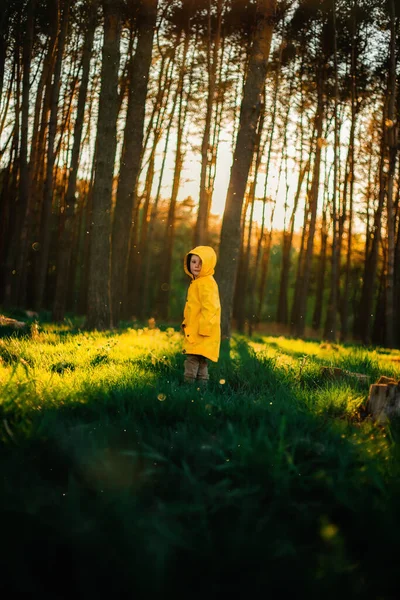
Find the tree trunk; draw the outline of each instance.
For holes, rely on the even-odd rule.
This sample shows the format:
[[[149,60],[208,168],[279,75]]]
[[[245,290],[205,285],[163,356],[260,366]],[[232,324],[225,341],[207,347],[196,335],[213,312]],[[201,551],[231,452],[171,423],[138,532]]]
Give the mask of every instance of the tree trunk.
[[[304,167],[300,170],[297,188],[292,211],[289,223],[288,231],[284,232],[283,236],[282,251],[282,263],[279,294],[278,304],[277,321],[279,323],[287,324],[289,319],[288,289],[289,285],[289,279],[291,260],[290,256],[291,252],[294,232],[295,221],[295,217],[297,210],[304,178],[310,167],[309,159]]]
[[[150,2],[142,3],[137,25],[138,37],[135,55],[131,60],[129,76],[129,89],[127,113],[116,202],[113,219],[112,238],[112,281],[113,313],[114,323],[118,324],[124,299],[124,283],[127,276],[130,233],[134,211],[135,193],[142,154],[146,99],[147,95],[149,72],[151,63],[154,31],[156,21],[158,0],[151,0]]]
[[[276,205],[276,198],[272,210],[270,224],[270,228],[268,232],[265,237],[266,239],[264,250],[261,261],[261,273],[260,280],[257,292],[258,300],[258,304],[257,313],[260,319],[262,315],[262,309],[264,302],[265,292],[268,275],[270,255],[272,241],[273,225],[274,213]]]
[[[3,13],[0,19],[0,99],[3,95],[3,85],[4,81],[5,65],[7,53],[7,49],[10,32],[9,30],[10,26],[10,15],[8,7],[3,9]]]
[[[94,13],[92,14],[88,23],[83,49],[81,82],[79,92],[76,119],[74,129],[73,144],[68,185],[65,201],[65,217],[60,239],[56,275],[56,284],[53,317],[54,321],[63,321],[65,313],[70,269],[72,246],[72,242],[78,202],[75,196],[77,188],[77,175],[78,171],[86,103],[92,52],[96,21]]]
[[[321,247],[319,257],[319,263],[316,281],[316,298],[312,324],[313,329],[318,330],[320,329],[323,309],[323,300],[325,285],[325,278],[327,258],[328,233],[327,218],[327,214],[329,210],[329,187],[330,173],[331,169],[328,166],[326,152],[325,157],[325,180],[324,199],[322,208],[321,237]]]
[[[2,171],[2,175],[0,197],[0,305],[5,301],[5,291],[7,279],[6,274],[7,252],[11,245],[15,228],[17,210],[15,204],[16,197],[12,197],[11,190],[11,180],[13,168],[13,164],[18,162],[15,156],[15,142],[16,122],[10,134],[11,149],[10,150],[10,158],[7,165]],[[16,62],[14,61],[11,74],[4,115],[0,129],[0,136],[8,113],[8,109],[13,90],[17,68]],[[2,158],[2,153],[0,153],[0,162]],[[6,146],[9,145],[7,140]]]
[[[333,168],[334,174],[332,202],[332,244],[331,267],[331,286],[328,304],[324,333],[324,337],[330,341],[336,341],[337,335],[338,285],[339,287],[339,260],[340,248],[338,242],[338,216],[337,201],[338,183],[339,139],[338,104],[339,99],[338,78],[337,39],[336,16],[336,0],[332,0],[334,51],[334,145]]]
[[[4,297],[3,301],[4,307],[9,308],[16,304],[17,284],[15,280],[18,254],[18,239],[24,214],[20,210],[20,199],[17,190],[17,183],[19,176],[19,152],[20,130],[20,90],[21,84],[18,27],[16,33],[17,37],[14,49],[14,65],[16,73],[15,82],[16,91],[15,112],[15,119],[9,165],[9,174],[10,183],[7,187],[7,198],[10,209],[9,239],[6,247],[4,270]],[[2,194],[3,198],[5,198],[6,189],[3,185]]]
[[[256,191],[257,181],[261,164],[262,156],[262,151],[261,138],[263,131],[265,115],[265,89],[263,95],[263,101],[261,106],[256,141],[255,143],[254,176],[251,182],[249,192],[250,215],[246,249],[243,254],[242,274],[240,278],[240,286],[238,290],[238,303],[239,301],[237,327],[240,332],[244,331],[246,308],[246,300],[249,295],[248,285],[251,250],[251,241],[253,229],[253,224],[254,208],[256,197]],[[256,275],[251,280],[251,288],[254,289],[255,279]],[[252,314],[254,311],[252,305],[249,310]],[[254,296],[250,291],[250,298]]]
[[[386,277],[387,263],[387,252],[384,252],[384,258],[381,272],[379,278],[378,292],[376,297],[373,321],[371,332],[371,344],[382,346],[385,344],[385,339],[387,335],[387,322],[385,317],[386,310],[385,310],[387,299],[386,295],[387,291]]]
[[[145,315],[145,311],[149,310],[148,298],[151,266],[153,251],[153,235],[159,202],[161,195],[161,189],[165,168],[171,131],[175,115],[176,105],[181,94],[178,81],[178,85],[174,97],[173,103],[169,117],[169,121],[167,129],[159,178],[156,195],[152,204],[150,214],[143,222],[144,225],[141,237],[140,252],[142,259],[141,263],[142,267],[142,273],[138,273],[138,283],[141,291],[140,295],[139,314],[142,319]],[[185,65],[189,39],[186,35],[183,52],[183,65]]]
[[[380,153],[379,176],[379,198],[377,208],[375,212],[373,228],[371,233],[372,239],[370,243],[370,249],[364,267],[363,282],[362,291],[358,313],[358,326],[357,331],[363,343],[368,345],[371,341],[371,319],[373,316],[373,304],[375,289],[375,284],[378,262],[378,254],[381,237],[381,225],[386,189],[386,175],[384,171],[385,155],[384,132],[385,125],[386,105],[384,111],[382,139]]]
[[[354,187],[354,168],[355,136],[357,113],[356,81],[357,71],[357,61],[355,44],[356,16],[354,11],[352,19],[352,34],[351,67],[350,71],[351,81],[351,125],[349,139],[347,170],[345,174],[345,188],[344,195],[347,190],[347,186],[349,186],[349,206],[346,259],[345,274],[345,279],[341,305],[341,341],[343,342],[347,339],[348,331],[349,298],[350,292],[351,262],[352,233],[353,221]],[[355,1],[353,5],[353,11],[355,8]]]
[[[30,209],[30,197],[29,174],[28,151],[29,110],[30,94],[30,77],[33,41],[35,18],[36,0],[29,0],[27,8],[28,13],[27,34],[23,44],[23,72],[22,95],[21,128],[20,163],[19,202],[19,211],[23,218],[22,230],[20,230],[20,254],[17,259],[16,276],[16,293],[15,298],[20,306],[25,305],[26,284],[25,275],[27,266],[22,259],[26,254],[21,249],[27,248],[29,231],[26,225],[29,221]]]
[[[316,128],[316,143],[312,183],[309,198],[309,207],[310,221],[307,236],[307,241],[303,267],[300,280],[301,285],[299,293],[298,306],[296,311],[295,334],[298,337],[304,336],[307,312],[307,304],[310,278],[311,274],[317,211],[319,189],[320,175],[321,152],[323,143],[322,137],[324,116],[323,83],[323,72],[322,68],[318,68],[317,75],[317,93],[318,97],[315,130]]]
[[[57,131],[57,124],[58,108],[61,80],[61,70],[68,25],[69,17],[70,0],[64,0],[63,12],[60,32],[58,44],[57,56],[52,87],[48,140],[48,145],[45,182],[41,224],[40,243],[38,254],[38,270],[36,276],[35,304],[36,310],[40,310],[43,306],[43,302],[48,265],[51,230],[51,221],[54,180],[55,148],[55,139]]]
[[[109,328],[112,324],[110,285],[111,222],[110,218],[112,197],[113,177],[116,149],[116,132],[118,101],[118,74],[120,55],[120,11],[113,0],[103,0],[104,24],[104,38],[102,56],[101,87],[99,102],[99,109],[97,133],[97,150],[93,196],[91,243],[89,265],[88,298],[87,327],[100,330]]]
[[[180,185],[181,175],[184,159],[183,140],[191,94],[193,78],[193,64],[192,66],[187,87],[186,105],[183,110],[184,77],[186,69],[182,68],[180,76],[180,82],[178,124],[176,154],[172,192],[168,211],[163,248],[164,246],[164,250],[161,257],[160,278],[160,285],[158,293],[156,312],[157,316],[162,319],[168,319],[169,313],[170,290],[171,285],[172,256],[175,231],[175,217],[177,198]]]
[[[396,42],[398,30],[398,20],[396,20],[394,0],[390,0],[390,27],[391,35],[389,52],[390,56],[388,80],[388,109],[386,125],[386,142],[388,147],[389,165],[387,179],[387,208],[388,256],[386,284],[386,310],[385,345],[390,348],[394,347],[395,343],[395,332],[396,328],[394,307],[395,303],[394,292],[394,270],[395,248],[395,214],[393,197],[394,183],[394,178],[396,167],[398,148],[398,142],[396,116],[396,95],[397,91],[396,86]]]
[[[6,97],[5,105],[3,111],[3,116],[0,123],[0,139],[2,139],[8,113],[10,102],[13,94],[13,90],[15,77],[16,66],[14,62],[12,69],[9,83],[7,92],[4,92],[4,96]],[[0,150],[0,161],[8,146],[9,139],[5,144]],[[12,131],[9,137],[12,138]]]
[[[240,243],[240,224],[242,208],[248,175],[253,156],[256,136],[256,130],[261,107],[262,92],[265,81],[271,41],[274,25],[273,19],[275,14],[276,4],[275,0],[257,0],[257,20],[253,35],[241,109],[239,128],[227,196],[222,226],[219,254],[219,262],[217,266],[217,279],[220,289],[222,308],[222,336],[226,339],[230,337],[233,300]]]
[[[277,112],[277,104],[281,72],[282,55],[284,46],[283,40],[280,45],[278,63],[276,66],[273,96],[273,106],[270,124],[265,142],[260,155],[263,156],[266,144],[268,143],[268,150],[265,171],[265,175],[263,195],[263,204],[262,221],[259,235],[257,243],[256,254],[251,287],[255,290],[260,263],[262,255],[262,246],[265,235],[265,212],[267,200],[267,191],[269,179],[269,175],[275,131],[277,122],[276,116]],[[250,312],[251,316],[249,322],[249,335],[252,335],[253,326],[260,320],[260,315],[256,309],[256,295],[251,293],[250,300]],[[264,85],[263,96],[264,98],[263,103],[265,108],[266,102],[266,90]],[[262,269],[264,273],[264,265]]]
[[[135,189],[135,199],[130,235],[128,266],[128,275],[124,284],[124,295],[127,299],[127,309],[123,314],[128,318],[128,306],[132,316],[138,315],[141,309],[142,280],[143,264],[144,257],[141,253],[141,245],[145,244],[147,236],[150,203],[155,171],[155,163],[157,147],[161,139],[168,110],[171,89],[174,78],[175,55],[179,42],[179,37],[171,58],[166,68],[164,85],[160,86],[162,79],[162,73],[160,72],[155,105],[153,109],[144,144],[143,155],[148,143],[151,132],[153,132],[153,138],[152,147],[146,163],[148,165],[143,193],[141,198]],[[143,161],[139,172],[141,173],[144,167]],[[164,63],[162,59],[161,70]]]
[[[208,67],[208,89],[207,104],[205,126],[202,140],[201,151],[201,165],[198,214],[196,223],[194,240],[193,245],[195,246],[207,244],[208,236],[208,218],[211,201],[212,200],[207,180],[207,169],[212,156],[210,156],[210,139],[213,109],[214,109],[218,56],[221,37],[221,30],[222,16],[224,0],[217,0],[217,21],[215,38],[211,61],[211,40],[212,36],[211,29],[211,2],[209,3],[208,18],[208,45],[207,49]]]

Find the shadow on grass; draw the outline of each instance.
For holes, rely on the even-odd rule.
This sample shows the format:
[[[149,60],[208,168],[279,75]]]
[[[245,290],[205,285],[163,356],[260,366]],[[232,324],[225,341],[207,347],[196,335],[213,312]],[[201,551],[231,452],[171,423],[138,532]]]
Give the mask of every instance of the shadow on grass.
[[[3,444],[1,456],[0,506],[3,514],[1,562],[14,590],[66,598],[108,593],[152,596],[166,591],[211,598],[222,592],[248,593],[252,591],[334,598],[344,590],[348,598],[388,597],[397,590],[397,569],[388,557],[397,555],[399,485],[389,480],[386,465],[351,441],[352,424],[339,429],[335,423],[317,417],[310,406],[302,403],[299,385],[271,359],[258,357],[243,340],[235,345],[235,359],[227,356],[210,370],[212,378],[208,390],[182,384],[183,356],[177,355],[172,370],[161,364],[153,365],[147,380],[126,376],[119,384],[86,387],[64,398],[63,404],[38,407],[34,397],[27,396],[25,404],[2,405]],[[59,583],[56,592],[49,582],[55,577]]]

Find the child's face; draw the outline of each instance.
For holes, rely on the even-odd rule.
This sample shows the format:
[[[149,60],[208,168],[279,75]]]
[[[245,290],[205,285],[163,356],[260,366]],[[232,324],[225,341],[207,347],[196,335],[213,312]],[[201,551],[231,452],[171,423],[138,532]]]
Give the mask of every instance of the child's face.
[[[193,254],[190,259],[190,271],[193,275],[196,278],[200,273],[202,266],[202,262],[201,258],[197,255]]]

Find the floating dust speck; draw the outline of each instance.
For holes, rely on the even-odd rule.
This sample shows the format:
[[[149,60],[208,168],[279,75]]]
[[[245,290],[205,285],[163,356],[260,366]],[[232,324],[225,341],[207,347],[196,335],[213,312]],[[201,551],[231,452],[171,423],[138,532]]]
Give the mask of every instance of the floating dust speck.
[[[224,379],[220,379],[219,382],[219,384],[224,385],[226,382],[226,380]]]
[[[166,395],[162,393],[160,393],[159,395],[158,393],[157,399],[161,402],[166,400]]]

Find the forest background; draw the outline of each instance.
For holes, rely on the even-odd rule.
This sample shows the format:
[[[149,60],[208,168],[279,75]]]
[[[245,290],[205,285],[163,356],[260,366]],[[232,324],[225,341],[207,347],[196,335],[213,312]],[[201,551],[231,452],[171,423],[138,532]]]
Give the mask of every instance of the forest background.
[[[185,253],[197,244],[212,244],[219,256],[216,275],[223,305],[223,335],[229,337],[232,325],[250,334],[264,322],[277,322],[283,331],[300,337],[313,332],[329,340],[355,340],[395,347],[400,341],[400,321],[396,318],[400,301],[400,195],[398,154],[399,74],[399,9],[393,0],[7,0],[0,18],[0,305],[11,314],[17,309],[48,311],[50,319],[61,323],[67,314],[84,315],[88,328],[105,329],[133,319],[174,323],[180,320],[188,283],[181,264]]]

